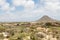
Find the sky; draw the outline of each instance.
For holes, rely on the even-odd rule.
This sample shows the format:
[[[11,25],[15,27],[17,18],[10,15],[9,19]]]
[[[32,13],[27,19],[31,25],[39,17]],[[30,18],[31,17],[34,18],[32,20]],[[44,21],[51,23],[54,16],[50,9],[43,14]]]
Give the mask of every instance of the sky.
[[[13,22],[26,21],[34,21],[40,19],[43,15],[47,15],[55,19],[60,20],[60,0],[0,0],[0,22]]]

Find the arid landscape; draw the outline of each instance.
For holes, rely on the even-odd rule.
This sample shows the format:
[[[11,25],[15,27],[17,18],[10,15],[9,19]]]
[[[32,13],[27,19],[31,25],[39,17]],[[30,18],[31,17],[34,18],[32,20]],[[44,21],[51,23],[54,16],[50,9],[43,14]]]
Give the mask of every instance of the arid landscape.
[[[1,22],[0,25],[0,40],[60,40],[60,22],[59,21],[49,17],[45,15],[46,16],[41,17],[40,19],[33,22]]]
[[[60,40],[60,0],[0,0],[0,40]]]

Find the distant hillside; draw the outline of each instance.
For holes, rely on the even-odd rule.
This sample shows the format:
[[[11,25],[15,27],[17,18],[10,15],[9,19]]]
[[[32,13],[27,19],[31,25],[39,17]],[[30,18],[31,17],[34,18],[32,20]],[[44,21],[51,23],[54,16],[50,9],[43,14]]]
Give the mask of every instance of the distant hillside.
[[[38,20],[35,22],[59,22],[59,21],[49,17],[50,16],[45,15]]]

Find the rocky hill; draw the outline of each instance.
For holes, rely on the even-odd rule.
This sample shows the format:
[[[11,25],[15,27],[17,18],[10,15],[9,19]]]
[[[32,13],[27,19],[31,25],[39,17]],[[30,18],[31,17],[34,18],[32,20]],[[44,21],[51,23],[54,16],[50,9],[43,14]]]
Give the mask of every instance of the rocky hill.
[[[58,22],[58,20],[56,20],[52,18],[51,18],[48,16],[45,15],[38,20],[36,21],[39,22]]]

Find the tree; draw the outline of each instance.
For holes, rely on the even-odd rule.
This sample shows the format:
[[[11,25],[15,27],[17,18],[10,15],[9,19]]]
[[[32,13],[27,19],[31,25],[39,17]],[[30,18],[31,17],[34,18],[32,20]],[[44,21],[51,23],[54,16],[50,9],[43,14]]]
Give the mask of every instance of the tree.
[[[48,23],[45,23],[46,28],[49,28],[52,24],[50,22],[46,22]]]

